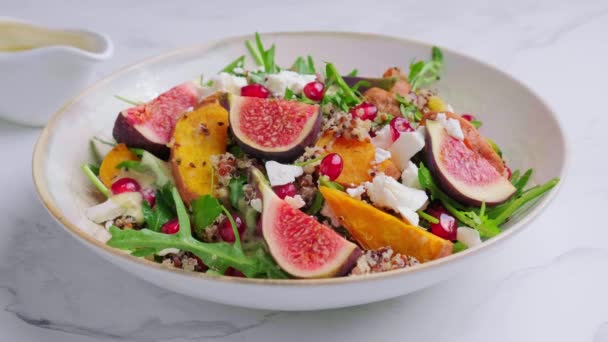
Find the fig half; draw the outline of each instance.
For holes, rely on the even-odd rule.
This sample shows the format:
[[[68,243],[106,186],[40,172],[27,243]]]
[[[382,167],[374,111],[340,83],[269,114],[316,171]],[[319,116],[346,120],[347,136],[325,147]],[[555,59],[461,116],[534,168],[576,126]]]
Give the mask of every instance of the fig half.
[[[142,148],[162,159],[167,160],[170,151],[167,144],[170,140],[175,124],[181,115],[190,108],[198,104],[200,96],[200,88],[190,81],[170,89],[151,101],[122,111],[118,114],[113,130],[113,136],[117,142],[126,144],[129,148]]]
[[[321,116],[319,106],[295,101],[236,96],[231,94],[228,98],[227,106],[229,113],[230,128],[236,141],[245,152],[259,158],[268,159],[283,162],[291,162],[301,155],[306,147],[314,144],[317,139],[321,124]]]
[[[468,147],[464,142],[449,135],[440,122],[427,119],[426,124],[425,150],[428,160],[429,169],[443,190],[451,197],[464,204],[475,206],[480,206],[484,201],[487,206],[496,205],[505,202],[517,191],[507,178],[500,174],[488,160]]]
[[[288,273],[297,278],[321,278],[332,277],[347,274],[353,267],[362,252],[358,246],[342,237],[331,228],[320,223],[312,217],[293,207],[277,196],[269,185],[260,170],[253,168],[251,172],[252,177],[262,196],[262,232],[271,254],[279,266]]]

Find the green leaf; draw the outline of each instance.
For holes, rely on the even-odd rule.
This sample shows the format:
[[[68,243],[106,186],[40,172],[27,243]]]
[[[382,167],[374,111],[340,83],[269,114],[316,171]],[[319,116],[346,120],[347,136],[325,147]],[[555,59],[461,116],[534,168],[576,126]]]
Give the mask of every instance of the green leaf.
[[[114,226],[110,227],[111,239],[107,242],[109,246],[125,250],[134,251],[136,255],[148,255],[167,248],[173,248],[191,252],[198,257],[209,267],[220,274],[224,274],[228,267],[232,267],[242,272],[248,277],[287,278],[287,277],[274,262],[264,249],[260,248],[250,254],[246,254],[234,245],[226,243],[204,243],[195,239],[191,235],[189,218],[183,202],[175,188],[171,188],[170,191],[174,200],[180,225],[180,231],[176,234],[171,235],[155,232],[149,229],[133,230],[122,230]]]
[[[248,77],[251,83],[263,84],[265,82],[266,74],[265,72],[257,71],[255,72],[250,72],[248,73]]]
[[[171,210],[171,212],[176,213],[176,211],[175,204],[173,200],[172,189],[173,188],[172,184],[166,184],[166,185],[157,189],[156,196],[156,206],[160,203],[164,204],[165,206]]]
[[[235,156],[237,159],[243,157],[244,155],[244,153],[240,146],[236,144],[233,144],[235,145],[231,145],[228,149],[228,152]]]
[[[310,206],[309,207],[306,211],[307,214],[311,215],[315,215],[320,212],[322,208],[324,203],[324,199],[320,191],[317,191]]]
[[[231,204],[233,208],[238,208],[238,203],[240,199],[244,197],[243,189],[243,185],[247,182],[247,178],[244,174],[240,176],[235,178],[232,178],[229,182],[229,199]]]
[[[403,117],[407,118],[410,122],[420,122],[422,119],[422,114],[417,106],[404,97],[399,94],[395,94],[395,98],[400,105],[400,111]]]
[[[293,64],[291,68],[291,70],[292,70],[300,74],[315,74],[315,70],[314,63],[311,56],[310,55],[305,58],[301,56],[296,59]]]
[[[417,213],[420,217],[424,219],[430,223],[435,224],[439,223],[439,220],[435,217],[428,214],[421,210],[418,210]]]
[[[221,209],[224,213],[228,219],[231,225],[233,233],[235,237],[234,247],[242,252],[241,239],[240,234],[237,227],[234,219],[231,213],[222,205],[220,205]]]
[[[345,189],[341,184],[328,180],[330,179],[326,176],[320,176],[318,181],[320,186],[323,186],[342,191],[345,191]]]
[[[150,207],[147,201],[142,201],[142,208],[144,219],[146,223],[147,228],[151,230],[156,232],[160,232],[163,225],[170,220],[176,216],[171,209],[165,203],[161,201],[156,201],[154,208]]]
[[[354,69],[347,74],[348,77],[356,77],[358,74],[358,69],[354,68],[356,69]]]
[[[237,68],[243,68],[244,66],[245,61],[245,57],[246,56],[242,55],[241,56],[234,60],[221,70],[221,72],[225,72],[227,73],[234,74],[234,69]]]
[[[96,145],[93,139],[92,138],[89,142],[89,153],[91,157],[93,164],[97,166],[101,164],[103,160],[103,158]]]
[[[193,214],[194,227],[199,231],[203,230],[215,221],[222,211],[222,208],[220,203],[217,199],[210,195],[204,195],[193,201],[191,205]]]
[[[413,91],[417,90],[421,87],[426,86],[440,79],[440,74],[443,68],[443,55],[439,48],[433,46],[431,56],[431,60],[426,62],[420,61],[410,64],[408,79]]]
[[[457,253],[465,250],[469,248],[463,243],[459,241],[458,241],[453,244],[453,253]]]
[[[482,126],[482,122],[478,120],[473,120],[469,122],[476,128],[477,129],[478,129]]]
[[[313,59],[311,55],[308,55],[307,57],[309,72],[310,70],[310,74],[315,74],[316,72],[315,65]]]
[[[107,197],[110,197],[110,193],[108,189],[107,188],[96,175],[93,171],[88,164],[83,164],[81,167],[82,170],[87,177],[100,192]]]
[[[486,140],[490,145],[495,152],[502,158],[502,152],[498,145],[491,139],[490,138],[486,138]]]
[[[143,150],[145,149],[137,148],[129,148],[130,151],[136,155],[141,158],[144,154],[144,153],[148,151]]]
[[[94,140],[101,143],[106,145],[112,147],[116,146],[116,143],[105,140],[95,136],[93,139]]]
[[[116,169],[121,169],[123,168],[140,172],[144,172],[148,169],[139,161],[129,160],[125,160],[116,165]]]
[[[251,56],[254,60],[257,66],[263,66],[264,64],[264,60],[263,60],[261,55],[260,55],[259,51],[256,50],[253,45],[250,41],[246,41],[245,44]]]
[[[535,199],[539,197],[545,193],[549,191],[559,183],[560,178],[555,178],[541,185],[536,186],[525,191],[519,194],[517,197],[510,200],[506,206],[504,206],[500,212],[492,213],[497,216],[493,219],[497,224],[501,224],[508,220],[508,218],[514,214],[525,205]]]

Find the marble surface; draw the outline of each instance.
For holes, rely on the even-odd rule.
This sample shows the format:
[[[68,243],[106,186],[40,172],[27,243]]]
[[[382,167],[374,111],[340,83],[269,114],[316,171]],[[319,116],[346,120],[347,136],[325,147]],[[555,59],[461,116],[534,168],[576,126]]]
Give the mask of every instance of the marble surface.
[[[608,203],[608,190],[605,133],[608,117],[605,111],[608,50],[608,4],[605,0],[572,2],[561,0],[490,2],[482,1],[315,1],[162,1],[131,2],[111,0],[101,2],[1,0],[0,14],[61,26],[84,27],[109,33],[116,43],[116,57],[97,69],[100,78],[121,66],[170,49],[230,35],[277,30],[349,30],[375,32],[425,40],[465,52],[508,71],[546,98],[561,118],[571,143],[571,168],[559,197],[531,227],[481,266],[431,288],[398,299],[347,309],[302,313],[284,313],[241,309],[195,300],[162,290],[122,271],[92,254],[55,224],[38,202],[30,176],[31,152],[39,130],[0,123],[0,151],[5,161],[0,169],[0,214],[2,218],[0,238],[0,340],[5,341],[265,341],[272,340],[437,341],[608,341],[608,228],[604,214]]]

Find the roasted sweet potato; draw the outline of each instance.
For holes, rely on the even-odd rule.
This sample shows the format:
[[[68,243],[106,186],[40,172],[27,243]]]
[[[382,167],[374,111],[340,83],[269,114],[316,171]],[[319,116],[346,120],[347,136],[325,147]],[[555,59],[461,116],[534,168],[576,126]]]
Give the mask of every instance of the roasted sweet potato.
[[[114,179],[120,172],[120,170],[116,168],[121,162],[129,160],[138,160],[138,157],[132,152],[129,149],[125,144],[117,144],[104,158],[100,167],[99,176],[104,185],[109,188],[112,184]]]
[[[342,138],[334,138],[332,134],[328,133],[323,136],[317,141],[316,146],[323,147],[329,152],[337,153],[342,157],[344,166],[340,175],[335,181],[345,186],[355,186],[372,179],[370,173],[375,157],[375,149],[372,143],[368,141],[361,141],[353,139]],[[376,172],[383,172],[394,178],[398,178],[400,175],[394,164],[389,160],[387,160],[376,167]]]
[[[422,228],[407,224],[403,220],[382,211],[360,200],[351,197],[342,191],[322,186],[320,190],[325,200],[338,220],[359,243],[364,249],[377,249],[385,247],[390,247],[396,252],[406,255],[413,256],[422,262],[433,260],[451,254],[453,247],[452,243],[428,232]]]
[[[227,144],[228,112],[216,102],[209,102],[184,115],[177,121],[173,134],[173,138],[170,144],[171,150],[170,164],[177,187],[184,201],[188,203],[202,195],[211,193],[212,175],[212,167],[209,156],[225,153]]]

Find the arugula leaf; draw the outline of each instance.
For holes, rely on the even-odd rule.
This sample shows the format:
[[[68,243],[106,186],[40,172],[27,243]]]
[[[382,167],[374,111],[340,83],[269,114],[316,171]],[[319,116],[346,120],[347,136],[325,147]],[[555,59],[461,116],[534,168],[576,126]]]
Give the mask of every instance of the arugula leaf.
[[[416,105],[411,102],[407,99],[399,94],[395,94],[395,98],[400,106],[400,110],[401,114],[409,120],[413,122],[420,122],[422,119],[422,114]]]
[[[244,175],[238,176],[240,177],[232,178],[229,182],[229,200],[233,208],[238,208],[239,200],[244,197],[243,186],[247,181],[247,177]]]
[[[155,204],[154,208],[150,207],[147,201],[142,201],[142,208],[144,219],[146,223],[147,228],[151,230],[156,232],[160,232],[163,225],[170,220],[175,217],[175,215],[170,208],[165,205],[164,202],[159,201]]]
[[[105,140],[95,136],[94,138],[93,136],[93,140],[97,141],[108,146],[113,147],[117,144],[110,141]]]
[[[421,87],[428,85],[440,79],[440,74],[443,67],[443,55],[440,49],[434,46],[432,49],[431,60],[426,62],[420,61],[410,64],[410,68],[408,78],[411,87],[414,92]]]
[[[232,145],[228,148],[228,152],[235,156],[237,159],[242,157],[244,156],[244,152],[239,145],[235,144],[233,145]]]
[[[356,89],[354,90],[347,84],[332,63],[326,63],[326,88],[327,90],[322,101],[323,105],[330,103],[344,111],[348,111],[350,107],[354,106],[361,102],[361,100],[357,93]]]
[[[356,77],[358,74],[358,69],[354,68],[356,69],[354,69],[346,75],[349,77]]]
[[[478,129],[482,126],[482,122],[478,120],[473,120],[469,122],[476,128],[477,129]]]
[[[176,234],[171,235],[155,232],[149,229],[135,230],[122,230],[114,226],[110,228],[111,239],[107,242],[108,246],[132,251],[139,255],[168,248],[174,248],[191,252],[201,259],[207,266],[220,274],[224,274],[228,267],[232,267],[242,272],[248,277],[286,278],[286,276],[261,247],[252,254],[247,255],[238,247],[224,242],[218,243],[203,243],[193,238],[191,234],[189,217],[184,205],[176,189],[172,187],[171,191],[180,224],[180,231]]]
[[[421,210],[418,210],[417,213],[420,217],[424,219],[430,223],[435,224],[439,223],[439,220],[435,217],[428,214]]]
[[[262,84],[265,82],[266,74],[265,72],[260,71],[257,71],[253,72],[249,72],[248,75],[249,80],[253,83]]]
[[[322,176],[318,179],[320,187],[321,186],[329,187],[330,188],[339,190],[344,192],[345,190],[344,186],[336,182],[330,181],[328,177],[326,176]]]
[[[125,160],[116,165],[116,168],[119,169],[125,168],[127,169],[136,171],[141,172],[145,172],[147,169],[147,167],[143,165],[140,161],[129,160]]]
[[[498,146],[492,139],[488,138],[486,138],[486,140],[490,145],[495,152],[501,157],[503,155],[501,150]]]
[[[245,57],[246,56],[242,55],[241,56],[234,60],[221,70],[221,72],[225,72],[227,73],[234,74],[234,69],[237,68],[243,68],[244,66],[245,61]]]
[[[459,241],[456,241],[453,245],[453,253],[457,253],[465,250],[468,249],[468,246],[467,246],[463,243]]]
[[[258,51],[258,50],[255,49],[253,45],[250,41],[246,41],[245,44],[250,54],[258,66],[263,66],[264,64],[262,57]]]
[[[172,188],[173,188],[172,184],[168,183],[163,186],[158,189],[157,188],[156,197],[156,206],[160,203],[164,204],[165,206],[171,210],[171,212],[176,213],[175,202],[174,204],[172,193]]]
[[[324,203],[324,199],[320,191],[317,191],[310,206],[309,207],[305,212],[309,215],[316,215],[322,208]]]
[[[93,162],[94,163],[92,164],[97,166],[101,164],[103,160],[103,158],[96,145],[93,139],[92,138],[89,142],[89,153]]]
[[[97,176],[99,176],[100,166],[90,164],[88,165],[91,171]]]
[[[107,197],[110,197],[110,193],[108,189],[101,181],[96,175],[88,164],[83,164],[81,167],[82,170],[87,177],[100,192]]]
[[[316,72],[314,65],[313,59],[309,54],[305,60],[305,58],[301,56],[296,59],[293,64],[291,68],[291,70],[292,70],[300,74],[315,74]]]
[[[501,224],[505,222],[522,207],[531,201],[539,197],[550,190],[558,184],[560,180],[559,178],[555,178],[541,185],[536,186],[526,190],[518,194],[508,201],[506,205],[498,212],[492,214],[497,216],[495,216],[494,220],[497,224]]]
[[[252,57],[255,61],[258,66],[263,66],[266,73],[276,73],[280,71],[280,68],[276,65],[275,60],[275,47],[274,43],[268,50],[265,49],[260,36],[256,31],[255,36],[255,46],[249,41],[245,42],[247,48]]]
[[[222,207],[220,203],[217,199],[210,195],[204,195],[191,202],[191,204],[193,215],[194,226],[196,230],[201,231],[214,222],[219,215],[220,215],[222,211]]]
[[[141,158],[146,151],[144,149],[138,148],[129,148],[130,151],[136,155]]]

